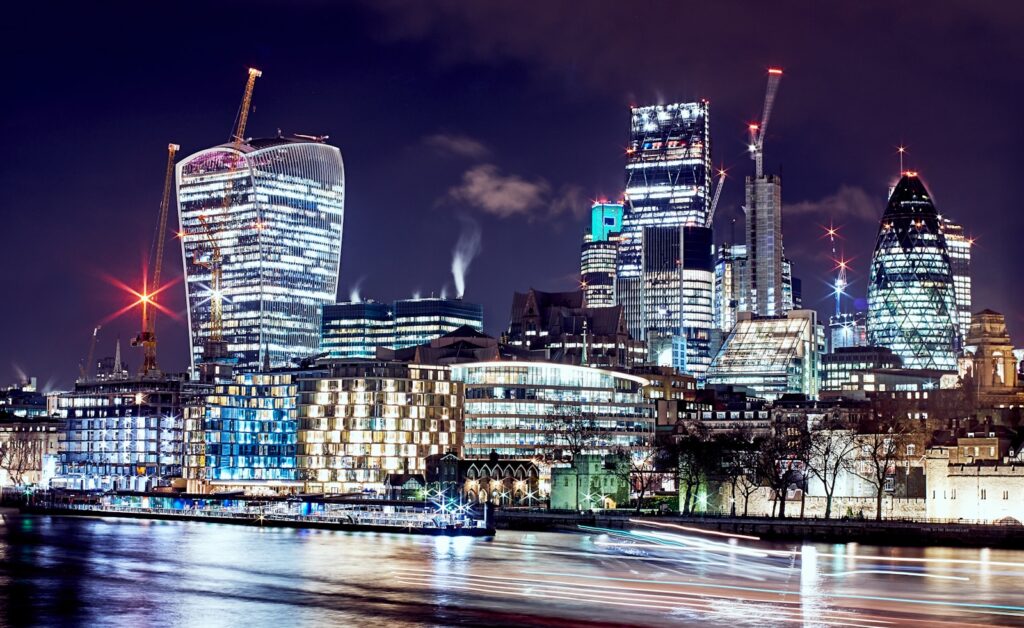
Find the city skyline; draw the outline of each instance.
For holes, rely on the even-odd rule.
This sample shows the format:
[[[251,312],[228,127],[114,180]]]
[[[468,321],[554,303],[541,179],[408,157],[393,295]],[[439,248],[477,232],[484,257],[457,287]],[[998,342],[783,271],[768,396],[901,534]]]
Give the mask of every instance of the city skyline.
[[[354,287],[381,301],[453,289],[447,269],[464,215],[480,224],[484,248],[469,269],[466,298],[484,305],[490,334],[502,330],[513,290],[574,288],[580,237],[593,198],[620,196],[628,105],[711,98],[714,163],[730,170],[716,224],[716,243],[729,239],[729,220],[741,220],[742,179],[752,169],[744,147],[745,123],[757,117],[766,66],[785,67],[788,79],[770,130],[767,171],[781,171],[787,182],[783,200],[787,251],[804,283],[804,304],[827,313],[831,309],[828,248],[819,238],[820,224],[844,224],[845,249],[852,257],[850,294],[864,298],[872,238],[899,167],[895,147],[908,144],[907,166],[919,171],[942,209],[980,241],[974,255],[975,307],[1007,311],[1011,332],[1021,333],[1020,309],[1006,273],[993,272],[1010,263],[1016,217],[1005,210],[1013,205],[998,186],[963,186],[959,181],[1011,180],[1014,157],[997,149],[1012,142],[1012,130],[993,138],[991,130],[1008,120],[1010,96],[994,89],[988,102],[1008,116],[969,120],[980,158],[969,163],[949,150],[935,121],[967,97],[935,98],[946,78],[937,60],[912,55],[914,38],[940,33],[948,16],[938,9],[921,34],[908,34],[870,88],[884,92],[885,71],[909,72],[911,84],[888,116],[858,91],[859,106],[849,109],[808,96],[835,85],[819,64],[835,60],[827,44],[819,61],[782,42],[760,45],[717,64],[726,80],[715,78],[700,64],[672,75],[639,69],[629,82],[610,60],[607,86],[595,85],[593,60],[550,46],[529,54],[512,45],[508,57],[449,48],[440,25],[411,6],[357,7],[331,13],[355,19],[352,36],[372,50],[369,66],[314,58],[320,43],[291,43],[297,49],[254,44],[198,69],[176,70],[163,49],[144,46],[122,81],[90,73],[99,88],[81,89],[86,73],[71,76],[60,104],[49,103],[48,88],[33,87],[34,76],[59,60],[52,51],[31,56],[32,46],[17,32],[7,42],[18,61],[13,83],[26,94],[26,100],[7,104],[19,160],[4,167],[1,203],[11,220],[4,267],[21,269],[10,284],[17,294],[32,295],[32,307],[9,310],[1,350],[13,381],[19,370],[66,389],[87,352],[93,327],[134,299],[113,286],[109,278],[138,288],[154,225],[166,142],[180,142],[186,156],[227,136],[247,64],[266,71],[255,97],[250,136],[273,136],[275,131],[328,133],[345,156],[350,192],[339,292],[341,299]],[[159,317],[161,367],[181,371],[189,363],[181,271],[168,260],[167,305],[180,318]],[[138,328],[138,317],[132,312],[103,324],[97,357],[111,353],[117,336],[133,370],[141,358],[126,347]],[[489,31],[478,13],[459,16],[481,41],[506,37]],[[70,156],[37,149],[61,136],[80,140]],[[401,117],[401,124],[377,125],[378,134],[362,130],[369,115]],[[118,57],[84,46],[85,61],[102,68]],[[851,17],[861,25],[889,14],[871,5]],[[497,131],[486,116],[466,115],[467,104],[507,118]],[[231,16],[213,9],[209,24],[188,31],[196,38]],[[977,36],[967,33],[946,42],[953,52],[968,50]],[[244,19],[248,29],[268,23],[272,15],[257,8]],[[605,29],[614,10],[606,6],[587,25]],[[73,10],[56,18],[57,33],[73,27]],[[402,190],[387,189],[397,166],[404,175]],[[909,11],[894,11],[894,29],[912,19]],[[979,31],[997,33],[1000,27],[977,16]],[[427,91],[430,98],[412,113],[408,104]],[[983,57],[1001,46],[997,37],[986,42]],[[58,112],[75,110],[73,129]],[[515,278],[508,279],[508,259],[517,259]],[[562,7],[554,7],[548,21],[564,19]],[[62,185],[45,186],[43,169]],[[985,72],[956,80],[983,81]],[[125,119],[126,105],[142,115]],[[836,74],[865,71],[836,66]],[[881,63],[880,51],[865,60]],[[295,93],[322,97],[295,100]],[[171,15],[165,28],[179,28]],[[574,118],[549,115],[578,112]]]

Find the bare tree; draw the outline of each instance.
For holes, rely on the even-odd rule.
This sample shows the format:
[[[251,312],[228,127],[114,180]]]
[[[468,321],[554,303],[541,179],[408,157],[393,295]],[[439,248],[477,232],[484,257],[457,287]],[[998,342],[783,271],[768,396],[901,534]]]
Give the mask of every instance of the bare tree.
[[[672,459],[668,462],[677,468],[679,482],[684,488],[684,497],[682,505],[682,514],[686,515],[692,512],[699,487],[713,469],[719,458],[714,452],[715,448],[706,425],[698,421],[688,423],[683,428],[683,433],[675,438],[672,443],[664,446],[662,456]]]
[[[858,435],[857,440],[861,450],[859,463],[854,471],[874,488],[876,500],[876,520],[881,520],[883,499],[887,488],[887,479],[894,477],[896,465],[901,459],[910,435],[910,430],[906,421],[896,419],[885,421],[880,421],[871,433]]]
[[[41,454],[37,440],[32,433],[26,430],[16,430],[9,433],[8,439],[0,444],[0,470],[4,470],[14,485],[21,485],[24,481],[26,473],[37,467],[41,469]]]
[[[618,476],[628,484],[633,492],[637,493],[636,508],[637,515],[641,512],[646,495],[654,489],[661,474],[657,467],[658,450],[652,446],[644,446],[633,450],[619,449],[616,453],[616,468]]]
[[[757,475],[772,491],[775,498],[779,501],[778,518],[785,518],[786,497],[789,487],[803,479],[803,473],[799,466],[806,460],[806,439],[800,435],[777,433],[760,440],[756,468]]]
[[[807,467],[810,473],[822,482],[826,498],[825,518],[830,519],[832,504],[838,478],[843,472],[852,470],[854,457],[857,451],[858,441],[855,431],[844,425],[835,417],[823,421],[810,433],[808,438]]]
[[[553,433],[553,440],[561,445],[564,452],[574,459],[580,454],[595,448],[598,444],[603,432],[594,413],[583,412],[581,408],[572,406],[558,405],[546,417],[548,430]]]
[[[726,433],[715,436],[718,459],[718,471],[731,488],[730,515],[735,516],[737,507],[737,491],[744,497],[743,516],[747,515],[750,496],[754,494],[760,486],[756,475],[757,457],[757,441],[749,427],[736,425]]]

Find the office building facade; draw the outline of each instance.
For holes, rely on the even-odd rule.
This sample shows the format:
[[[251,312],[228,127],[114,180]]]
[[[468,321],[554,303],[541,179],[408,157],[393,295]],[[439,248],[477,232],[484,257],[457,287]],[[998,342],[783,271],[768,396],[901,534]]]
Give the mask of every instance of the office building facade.
[[[585,235],[581,250],[581,284],[588,307],[610,307],[615,305],[615,285],[619,235],[622,229],[623,204],[599,202],[592,205],[590,230]]]
[[[328,373],[301,379],[299,385],[298,463],[308,492],[343,493],[368,491],[382,492],[387,474],[425,474],[427,456],[462,449],[463,384],[452,380],[448,367],[388,361],[341,361],[327,364]]]
[[[902,362],[898,356],[887,348],[854,345],[836,348],[831,352],[821,356],[822,374],[821,391],[842,391],[844,387],[852,382],[851,378],[853,373],[881,369],[902,369]]]
[[[177,164],[178,206],[193,367],[200,359],[211,333],[211,303],[218,299],[222,305],[223,337],[241,369],[255,369],[268,362],[275,366],[288,363],[291,359],[319,352],[321,307],[335,302],[343,234],[344,176],[340,150],[317,141],[279,137],[218,146],[195,153]],[[214,294],[215,270],[220,274],[219,294]]]
[[[55,485],[75,489],[133,490],[142,491],[165,485],[172,479],[182,477],[184,430],[183,408],[205,389],[176,375],[142,379],[125,375],[118,379],[79,381],[73,390],[60,395],[57,402],[59,416],[66,421]]]
[[[393,307],[395,326],[395,336],[394,349],[400,349],[425,344],[434,339],[467,325],[477,331],[483,331],[483,306],[458,299],[452,299],[429,297],[395,301]]]
[[[833,352],[845,348],[868,346],[867,327],[867,314],[864,310],[854,312],[845,312],[829,317],[829,349]]]
[[[273,493],[301,489],[302,483],[297,463],[298,399],[297,382],[298,372],[237,373],[232,381],[219,383],[201,402],[185,408],[185,446],[184,473],[190,492],[207,492],[211,490],[244,490],[248,493]]]
[[[392,305],[370,301],[358,301],[324,306],[321,327],[321,352],[331,359],[374,358],[378,347],[394,348],[395,340],[395,323]]]
[[[782,235],[782,213],[781,180],[775,175],[746,177],[745,188],[745,227],[747,259],[739,305],[740,311],[752,313],[757,316],[775,316],[785,314],[787,305],[792,306],[792,292],[787,300],[784,290],[784,259]]]
[[[771,400],[788,393],[800,393],[816,399],[819,388],[819,357],[822,350],[822,335],[818,329],[816,312],[812,310],[793,310],[783,317],[756,317],[747,312],[740,313],[737,323],[709,368],[707,379],[708,385],[728,385],[745,387],[754,395]]]
[[[466,458],[488,457],[493,450],[499,456],[520,459],[538,456],[549,458],[562,457],[575,446],[582,453],[608,454],[620,450],[633,450],[653,444],[655,421],[655,404],[644,396],[644,388],[649,382],[644,378],[615,371],[555,363],[520,361],[495,361],[452,365],[452,379],[465,385],[463,452]],[[588,429],[579,429],[578,421],[585,421]]]
[[[711,229],[703,227],[647,227],[643,233],[642,290],[642,307],[645,314],[644,324],[649,352],[649,361],[662,366],[670,366],[687,372],[702,380],[710,361],[710,335],[714,321],[713,299],[714,285],[713,246]]]
[[[901,358],[904,368],[955,371],[960,347],[955,287],[947,245],[938,214],[927,189],[915,173],[905,173],[892,193],[881,222],[871,264],[868,297],[869,305],[867,325],[870,345],[889,348]]]
[[[970,331],[972,316],[972,283],[970,269],[973,239],[966,236],[963,226],[946,218],[942,218],[942,227],[948,250],[954,286],[958,332],[962,342],[966,342],[966,338]]]
[[[689,226],[706,227],[710,202],[710,154],[709,105],[707,101],[700,102],[636,107],[631,109],[630,137],[627,152],[625,202],[617,265],[616,301],[624,307],[629,332],[637,339],[646,340],[650,323],[673,305],[668,301],[678,301],[678,295],[665,293],[666,303],[658,302],[656,297],[644,294],[644,236],[647,229]]]

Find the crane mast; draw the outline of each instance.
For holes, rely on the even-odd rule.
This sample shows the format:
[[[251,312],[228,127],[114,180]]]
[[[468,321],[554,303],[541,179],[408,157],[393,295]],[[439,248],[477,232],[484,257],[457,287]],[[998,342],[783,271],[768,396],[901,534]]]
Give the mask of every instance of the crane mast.
[[[705,227],[711,228],[714,217],[721,195],[726,175],[726,171],[723,169],[718,170],[718,179],[713,197],[707,217]]]
[[[89,350],[84,365],[80,365],[80,377],[81,381],[87,381],[90,373],[93,367],[93,363],[98,333],[101,328],[101,325],[95,325],[91,338]]]
[[[209,261],[200,264],[209,269],[211,274],[210,318],[210,343],[222,344],[223,340],[223,298],[221,285],[222,271],[222,259],[221,250],[216,240],[214,228],[206,216],[200,216],[199,220],[211,249]],[[249,68],[238,118],[238,123],[232,134],[232,145],[237,151],[244,141],[246,128],[256,79],[263,75],[257,68]],[[238,166],[238,159],[232,158],[229,162],[222,209],[225,213],[230,208],[234,178],[234,173]],[[210,355],[219,353],[219,346]]]
[[[750,141],[749,150],[752,158],[755,162],[755,177],[759,178],[763,176],[763,148],[768,124],[782,75],[782,70],[778,68],[768,68],[768,81],[760,124],[750,124],[748,128],[750,133]]]
[[[155,330],[156,306],[153,299],[160,290],[170,195],[175,156],[180,146],[171,142],[168,146],[168,155],[157,230],[155,240],[155,257],[153,264],[152,276],[149,285],[145,287],[140,299],[142,306],[142,331],[132,342],[132,346],[143,346],[143,362],[139,372],[143,375],[157,371],[157,340]]]

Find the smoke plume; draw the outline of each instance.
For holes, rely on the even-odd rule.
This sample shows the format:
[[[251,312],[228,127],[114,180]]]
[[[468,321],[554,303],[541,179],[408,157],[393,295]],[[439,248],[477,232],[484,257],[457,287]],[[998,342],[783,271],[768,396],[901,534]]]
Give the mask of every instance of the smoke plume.
[[[471,262],[479,252],[481,247],[481,231],[478,223],[467,217],[462,217],[462,229],[454,248],[451,268],[454,281],[457,298],[462,298],[465,291],[465,278]]]
[[[355,283],[350,290],[349,297],[349,301],[353,303],[360,303],[362,300],[360,292],[361,292],[361,287],[366,277],[364,275],[359,278]]]

